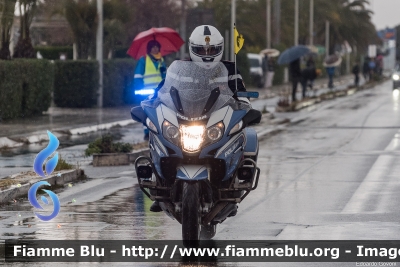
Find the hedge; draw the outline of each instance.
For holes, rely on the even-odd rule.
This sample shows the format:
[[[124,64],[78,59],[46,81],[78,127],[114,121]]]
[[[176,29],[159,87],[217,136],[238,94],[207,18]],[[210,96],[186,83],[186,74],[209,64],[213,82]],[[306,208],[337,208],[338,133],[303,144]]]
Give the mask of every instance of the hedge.
[[[132,103],[132,98],[130,97],[132,84],[133,83],[134,73],[136,62],[131,59],[116,59],[104,61],[103,74],[103,106],[108,107],[120,106],[126,104]]]
[[[40,52],[44,59],[55,60],[59,60],[60,58],[60,54],[62,53],[66,54],[66,59],[73,59],[73,47],[71,46],[66,46],[62,47],[58,46],[57,47],[49,46],[43,46],[38,47],[35,47],[35,52]]]
[[[49,61],[35,60],[22,60],[4,61],[0,61],[0,119],[9,119],[17,117],[24,117],[39,114],[48,109],[51,103],[51,94],[53,87],[54,67]]]
[[[56,105],[60,107],[91,107],[97,104],[98,65],[95,61],[56,61],[56,69],[54,89],[54,100]],[[131,86],[133,81],[135,65],[135,61],[131,59],[117,59],[113,60],[105,60],[103,70],[103,107],[113,107],[131,103],[129,96]]]
[[[19,65],[11,61],[0,61],[0,115],[1,119],[7,119],[16,117],[20,115],[22,106],[22,94],[23,90],[20,81],[21,74]]]
[[[40,114],[44,111],[48,110],[51,104],[51,93],[53,92],[54,70],[54,64],[48,61],[36,60],[24,60],[20,62],[22,65],[21,67],[23,79],[23,88],[22,111],[22,116],[27,116]]]
[[[130,57],[127,53],[127,52],[129,48],[130,47],[121,46],[117,46],[114,50],[114,58],[130,58]]]
[[[78,108],[93,107],[97,104],[98,76],[99,78],[98,69],[98,65],[97,61],[82,60],[72,61],[63,61],[59,60],[55,62],[54,92],[54,103],[59,107],[74,107]]]

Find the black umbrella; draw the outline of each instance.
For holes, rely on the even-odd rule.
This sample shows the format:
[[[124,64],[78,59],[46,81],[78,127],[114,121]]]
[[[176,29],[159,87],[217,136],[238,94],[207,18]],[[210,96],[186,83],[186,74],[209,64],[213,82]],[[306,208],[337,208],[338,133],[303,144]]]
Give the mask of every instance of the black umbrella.
[[[310,49],[306,46],[302,45],[297,45],[299,46],[294,46],[286,50],[280,55],[278,60],[278,64],[282,65],[283,64],[287,64],[294,61],[307,54],[310,53]]]

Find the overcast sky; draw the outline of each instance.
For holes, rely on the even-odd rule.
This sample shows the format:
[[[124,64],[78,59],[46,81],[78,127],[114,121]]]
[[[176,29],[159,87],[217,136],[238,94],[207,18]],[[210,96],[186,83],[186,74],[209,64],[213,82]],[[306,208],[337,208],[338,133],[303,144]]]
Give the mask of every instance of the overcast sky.
[[[392,27],[396,26],[400,24],[400,0],[371,0],[371,8],[374,13],[372,19],[378,31],[387,27]]]

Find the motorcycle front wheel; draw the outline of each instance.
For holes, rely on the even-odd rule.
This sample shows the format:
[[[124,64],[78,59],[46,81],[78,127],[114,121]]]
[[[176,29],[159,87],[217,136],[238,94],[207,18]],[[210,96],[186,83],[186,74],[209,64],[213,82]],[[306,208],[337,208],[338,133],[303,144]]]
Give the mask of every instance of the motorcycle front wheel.
[[[213,224],[205,226],[201,226],[200,237],[203,240],[208,240],[212,239],[215,235],[216,233],[217,225]]]
[[[199,210],[200,206],[199,185],[197,182],[191,183],[185,182],[183,183],[182,198],[182,238],[185,246],[197,246],[200,235],[200,215],[201,215]]]

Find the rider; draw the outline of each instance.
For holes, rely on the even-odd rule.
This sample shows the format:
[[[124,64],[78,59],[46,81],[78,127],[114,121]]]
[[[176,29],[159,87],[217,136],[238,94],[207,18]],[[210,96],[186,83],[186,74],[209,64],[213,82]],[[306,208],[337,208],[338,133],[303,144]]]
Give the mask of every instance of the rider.
[[[222,57],[224,49],[224,39],[218,30],[214,27],[210,25],[202,25],[195,28],[189,38],[189,52],[191,61],[207,63],[222,62],[228,70],[228,83],[229,87],[233,93],[237,91],[244,91],[245,93],[246,89],[242,77],[238,69],[237,69],[235,75],[235,66],[234,62],[222,60]],[[154,201],[149,211],[158,212],[163,211],[159,205],[158,201]],[[238,97],[234,96],[237,101],[245,102],[250,105],[249,99],[245,97]],[[156,92],[164,85],[164,81],[162,81],[156,90]],[[236,210],[229,215],[232,216],[236,215]],[[237,84],[237,90],[236,89],[236,82]]]
[[[245,85],[239,70],[237,69],[235,74],[235,63],[230,61],[221,60],[224,50],[224,39],[218,30],[214,26],[208,25],[201,25],[194,29],[189,38],[189,48],[190,60],[196,62],[204,62],[206,67],[208,62],[210,67],[213,62],[222,62],[228,70],[228,84],[233,93],[239,91],[246,92]],[[247,97],[238,97],[232,96],[237,100],[251,104]],[[164,84],[165,78],[158,86],[155,91],[153,98],[157,97],[157,93]],[[236,88],[236,80],[237,82],[237,91]]]

